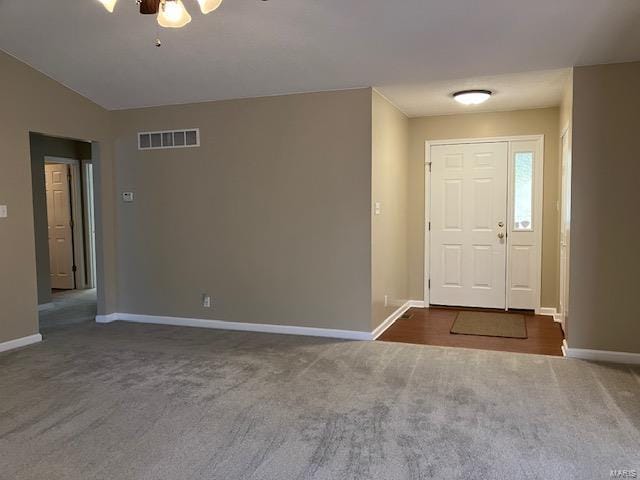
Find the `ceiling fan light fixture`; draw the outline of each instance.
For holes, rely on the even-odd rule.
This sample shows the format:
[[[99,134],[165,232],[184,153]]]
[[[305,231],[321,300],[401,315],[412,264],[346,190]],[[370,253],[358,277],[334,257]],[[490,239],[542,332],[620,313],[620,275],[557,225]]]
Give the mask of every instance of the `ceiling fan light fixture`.
[[[105,9],[111,13],[113,13],[117,0],[99,0],[99,1],[105,8]]]
[[[456,101],[464,105],[478,105],[488,100],[492,96],[493,92],[489,90],[479,89],[475,89],[471,90],[467,90],[455,92],[453,96]]]
[[[206,15],[207,14],[215,10],[221,5],[222,1],[223,0],[198,0],[202,13]]]
[[[163,1],[157,17],[158,24],[163,27],[170,28],[180,28],[191,22],[191,17],[190,15],[184,6],[181,0],[166,0]]]

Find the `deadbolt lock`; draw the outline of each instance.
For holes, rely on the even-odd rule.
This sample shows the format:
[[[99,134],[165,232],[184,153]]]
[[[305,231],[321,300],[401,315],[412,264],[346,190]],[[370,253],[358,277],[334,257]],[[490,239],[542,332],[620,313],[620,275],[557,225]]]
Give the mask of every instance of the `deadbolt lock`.
[[[499,223],[498,221],[498,227],[503,228],[504,226],[504,222],[500,221]]]

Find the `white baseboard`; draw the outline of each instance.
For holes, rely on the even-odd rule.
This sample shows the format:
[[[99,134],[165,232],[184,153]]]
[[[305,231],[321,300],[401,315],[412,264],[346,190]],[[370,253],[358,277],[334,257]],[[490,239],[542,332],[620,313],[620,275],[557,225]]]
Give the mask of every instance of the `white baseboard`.
[[[570,348],[565,339],[562,349],[566,357],[588,360],[617,363],[640,365],[640,353],[622,352],[613,351],[595,350],[575,348]]]
[[[0,344],[0,352],[3,352],[37,343],[42,341],[42,336],[40,333],[24,337],[1,343]]]
[[[121,313],[114,313],[96,317],[96,323],[110,323],[117,320],[139,323],[143,323],[178,326],[228,330],[297,335],[336,338],[354,340],[372,340],[372,332],[317,328],[309,327],[267,324],[259,324],[188,318]]]
[[[54,303],[52,302],[47,302],[49,303],[39,304],[38,307],[38,311],[40,311],[48,309],[54,306]]]
[[[410,300],[405,303],[397,309],[378,326],[374,331],[370,333],[370,340],[374,340],[378,338],[385,331],[392,325],[394,324],[397,319],[401,317],[404,313],[412,307]]]
[[[96,322],[99,323],[110,323],[115,321],[119,319],[120,314],[116,313],[110,313],[112,314],[102,315],[97,315],[96,318]]]
[[[541,307],[537,309],[536,309],[535,313],[538,315],[543,315],[552,316],[555,322],[563,324],[563,317],[561,313],[558,313],[556,308],[554,307]]]
[[[413,307],[420,308],[424,307],[424,301],[408,301],[393,312],[387,319],[372,332],[295,326],[266,324],[245,323],[203,319],[121,313],[113,313],[106,315],[96,315],[96,323],[110,323],[118,320],[130,322],[202,328],[242,331],[310,336],[356,340],[375,340],[399,318],[408,310]]]
[[[410,300],[408,303],[411,308],[425,308],[425,302],[422,300]]]

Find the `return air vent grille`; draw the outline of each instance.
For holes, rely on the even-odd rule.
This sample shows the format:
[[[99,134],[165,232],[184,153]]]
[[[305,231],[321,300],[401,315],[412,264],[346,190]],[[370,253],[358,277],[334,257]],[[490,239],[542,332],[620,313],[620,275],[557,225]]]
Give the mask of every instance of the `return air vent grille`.
[[[139,150],[165,149],[176,148],[200,147],[200,138],[199,129],[187,129],[185,130],[157,131],[158,132],[138,132],[138,146]]]

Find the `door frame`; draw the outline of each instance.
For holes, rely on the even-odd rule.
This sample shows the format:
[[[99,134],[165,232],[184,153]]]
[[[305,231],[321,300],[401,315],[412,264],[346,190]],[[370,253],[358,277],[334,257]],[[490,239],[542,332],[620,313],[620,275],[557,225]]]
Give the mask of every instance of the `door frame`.
[[[71,216],[73,223],[72,231],[73,261],[75,268],[73,272],[74,276],[74,289],[84,289],[89,288],[85,272],[84,224],[82,187],[81,174],[81,161],[77,159],[63,157],[45,156],[44,161],[45,165],[50,164],[63,164],[68,165],[71,177],[70,185],[71,207],[72,209]]]
[[[570,246],[571,186],[571,174],[572,160],[570,126],[568,122],[563,129],[560,138],[560,212],[559,277],[559,296],[558,305],[559,309],[558,313],[560,322],[564,331],[566,332],[566,321],[569,309],[569,280]],[[565,152],[565,140],[567,143]]]
[[[512,168],[512,142],[521,141],[529,141],[536,142],[540,161],[535,163],[534,176],[534,224],[539,226],[537,230],[537,247],[536,263],[538,267],[536,282],[535,309],[536,313],[540,312],[541,302],[542,250],[543,228],[544,140],[544,134],[526,135],[435,140],[425,140],[424,186],[424,202],[425,222],[423,226],[424,238],[424,273],[423,277],[424,289],[424,307],[428,308],[430,304],[430,280],[431,272],[430,249],[431,244],[430,240],[431,204],[430,200],[431,186],[431,147],[443,145],[490,143],[508,142],[507,187],[507,226],[512,218],[513,201]],[[510,267],[510,241],[511,235],[507,235],[506,250],[506,265],[505,300],[506,310],[510,305]]]
[[[95,227],[95,211],[94,196],[93,173],[93,164],[92,160],[84,160],[82,163],[83,189],[84,219],[84,240],[87,254],[85,258],[87,261],[86,270],[87,276],[85,284],[87,288],[96,288],[97,279],[96,264]]]

